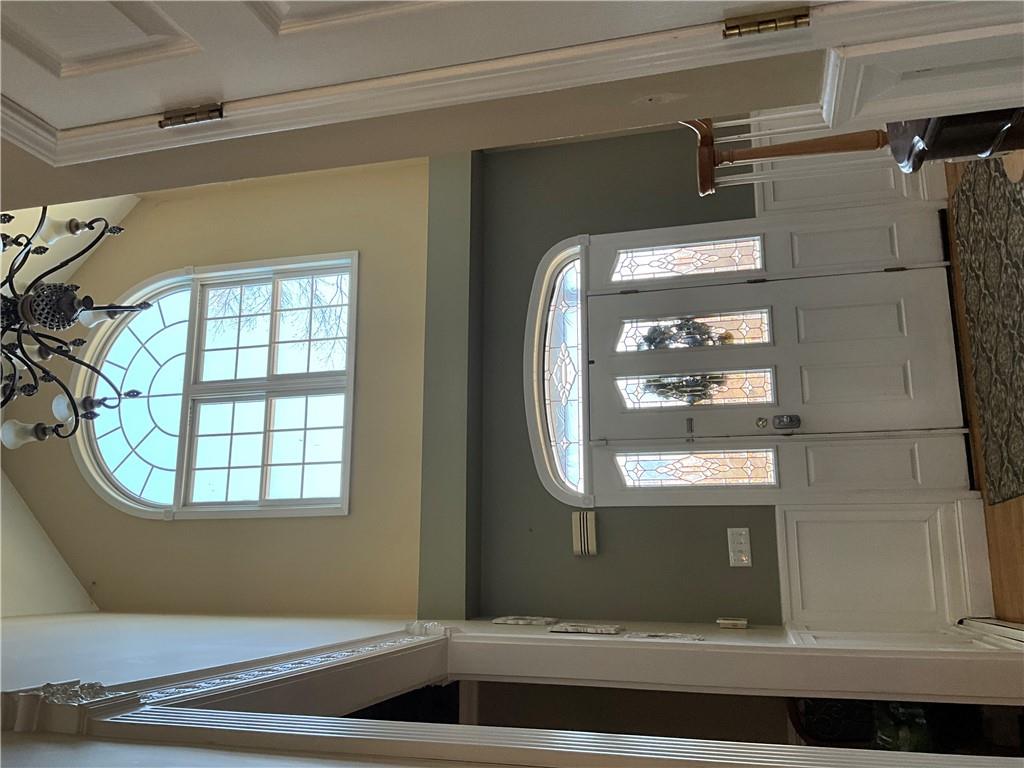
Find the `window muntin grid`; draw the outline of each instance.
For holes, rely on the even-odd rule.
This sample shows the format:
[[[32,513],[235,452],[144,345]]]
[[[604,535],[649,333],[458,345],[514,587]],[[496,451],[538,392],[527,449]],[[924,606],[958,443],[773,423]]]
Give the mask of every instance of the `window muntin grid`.
[[[345,393],[330,393],[317,395],[277,397],[199,403],[190,500],[194,504],[278,501],[302,499],[332,499],[341,495],[343,474]]]
[[[622,322],[616,345],[616,352],[645,351],[661,349],[681,349],[711,346],[768,344],[772,341],[770,310],[758,309],[698,315],[679,315],[675,317],[658,319],[630,319]],[[693,328],[694,324],[706,325],[710,338],[685,332]]]
[[[278,299],[274,308],[275,341],[274,374],[284,374],[344,370],[347,350],[347,322],[349,298],[349,277],[347,273],[339,273],[279,280],[277,286]]]
[[[143,393],[139,398],[123,398],[119,408],[111,411],[100,409],[100,417],[91,424],[100,460],[105,470],[127,496],[155,505],[173,504],[177,466],[180,419],[185,377],[185,363],[191,290],[185,287],[166,294],[155,301],[150,309],[135,315],[118,331],[100,368],[123,392],[135,389]],[[116,396],[114,391],[98,376],[93,396],[99,398]]]
[[[711,450],[680,452],[616,453],[615,459],[624,483],[629,488],[683,487],[728,487],[732,486],[773,487],[778,485],[777,460],[774,449],[747,449],[743,450]]]
[[[577,492],[582,493],[584,489],[583,401],[581,357],[582,343],[581,288],[582,268],[581,259],[577,258],[568,262],[557,275],[547,311],[547,320],[545,336],[543,376],[547,438],[553,454],[557,471],[562,482]]]
[[[115,383],[144,392],[119,412],[125,428],[94,432],[85,461],[97,490],[108,493],[112,503],[136,515],[165,517],[218,517],[222,509],[231,516],[282,514],[346,514],[350,435],[345,429],[353,407],[347,394],[354,361],[348,341],[355,312],[355,254],[301,267],[266,270],[247,264],[233,281],[229,270],[193,278],[179,287],[153,292],[163,302],[140,293],[131,300],[149,299],[155,307],[112,324],[95,343],[102,352],[98,365]],[[269,444],[276,431],[250,418],[217,433],[198,435],[201,406],[224,402],[239,408],[244,403],[263,402],[268,411],[277,398],[310,398],[322,406],[301,431],[304,452],[290,463],[280,459],[280,448],[271,463]],[[308,335],[300,341],[309,348],[300,371],[274,373],[276,345],[294,340],[277,338],[276,317],[286,311],[305,312],[311,321]],[[163,344],[155,358],[139,341],[164,330],[163,325],[173,326],[177,345],[163,360]],[[227,350],[233,356],[222,372],[203,377],[211,368],[203,355]],[[94,376],[85,378],[81,395],[110,396],[110,387]],[[152,466],[140,465],[140,453],[154,449],[157,439],[163,440],[161,459]],[[154,429],[137,415],[148,406],[161,429]],[[298,487],[282,486],[280,476],[299,471]],[[246,350],[263,353],[257,367],[244,360]],[[309,291],[300,295],[280,288],[285,282]],[[267,467],[277,466],[272,489]],[[320,354],[319,341],[335,348]],[[104,426],[102,419],[89,425],[91,431]],[[258,461],[255,446],[265,439],[268,448],[260,447]],[[170,303],[179,302],[172,322]],[[327,400],[339,408],[324,409]],[[294,435],[282,434],[280,444]],[[183,428],[186,439],[176,440]],[[209,302],[214,291],[221,298]]]
[[[271,281],[257,283],[207,287],[204,301],[205,319],[200,360],[200,378],[203,382],[265,377],[267,372],[273,285]]]
[[[763,404],[775,402],[774,378],[772,369],[750,369],[746,370],[719,371],[625,377],[618,377],[615,381],[624,405],[629,409],[638,409]]]
[[[764,269],[762,239],[759,235],[737,238],[643,248],[626,249],[617,251],[611,277],[612,282],[672,278]]]
[[[344,370],[346,366],[350,277],[347,271],[222,286],[208,286],[204,299],[204,328],[200,365],[200,380],[204,382],[267,377],[271,358],[274,375],[295,374]]]

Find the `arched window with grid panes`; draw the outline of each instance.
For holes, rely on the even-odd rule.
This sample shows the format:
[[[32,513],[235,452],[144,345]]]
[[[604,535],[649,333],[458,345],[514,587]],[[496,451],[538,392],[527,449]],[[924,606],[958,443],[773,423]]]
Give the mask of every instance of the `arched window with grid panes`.
[[[124,399],[119,409],[101,412],[72,449],[92,487],[119,508],[145,517],[176,518],[347,514],[353,402],[356,253],[345,253],[285,264],[242,265],[160,277],[130,292],[131,300],[150,300],[151,309],[102,324],[91,341],[94,363],[104,375],[83,374],[74,384],[77,395],[103,397],[138,389],[140,397]]]

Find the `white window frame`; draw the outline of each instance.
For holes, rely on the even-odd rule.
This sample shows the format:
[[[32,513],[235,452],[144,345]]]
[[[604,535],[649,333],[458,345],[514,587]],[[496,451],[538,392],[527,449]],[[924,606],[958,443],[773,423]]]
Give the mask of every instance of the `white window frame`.
[[[264,517],[329,516],[349,515],[356,372],[358,269],[357,250],[324,254],[203,267],[187,267],[158,275],[130,289],[117,302],[124,304],[153,299],[185,286],[191,287],[188,345],[186,351],[174,500],[171,506],[152,505],[140,499],[128,497],[113,478],[99,454],[93,422],[86,423],[82,439],[70,441],[72,453],[84,477],[101,498],[127,514],[150,519],[226,519]],[[257,502],[189,503],[194,452],[196,403],[255,398],[338,393],[345,394],[341,496],[337,499],[267,499]],[[349,275],[346,369],[342,372],[327,371],[303,374],[272,374],[256,379],[199,382],[199,361],[206,320],[201,315],[202,297],[211,285],[274,281],[274,303],[277,299],[277,279],[334,272],[347,268]],[[100,365],[128,320],[102,324],[89,335],[89,362]],[[78,368],[70,384],[76,398],[93,392],[96,375]],[[272,321],[268,355],[268,372],[273,370],[274,338],[276,332]]]
[[[545,346],[548,311],[556,279],[564,266],[572,260],[581,259],[580,299],[581,343],[580,387],[583,415],[580,426],[582,441],[581,460],[583,464],[584,488],[591,488],[591,463],[589,445],[589,374],[587,362],[589,358],[586,315],[587,255],[589,236],[582,235],[561,241],[548,250],[538,266],[533,284],[527,318],[524,348],[524,395],[529,438],[535,464],[539,477],[546,490],[558,500],[574,507],[589,508],[594,506],[594,496],[587,492],[580,493],[562,482],[548,436],[548,427],[544,396]]]

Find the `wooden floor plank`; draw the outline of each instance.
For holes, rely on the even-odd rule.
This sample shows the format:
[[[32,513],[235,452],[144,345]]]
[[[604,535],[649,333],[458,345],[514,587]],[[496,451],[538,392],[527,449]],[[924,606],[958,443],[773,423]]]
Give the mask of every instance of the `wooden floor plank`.
[[[986,505],[985,515],[996,617],[1004,620],[1024,623],[1024,497],[1017,498],[995,505]]]

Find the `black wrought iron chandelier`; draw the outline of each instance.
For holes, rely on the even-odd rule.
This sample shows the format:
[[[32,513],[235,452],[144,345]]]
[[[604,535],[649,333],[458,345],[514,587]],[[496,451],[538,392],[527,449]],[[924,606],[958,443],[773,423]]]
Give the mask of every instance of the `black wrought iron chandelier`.
[[[8,448],[13,449],[30,442],[46,440],[52,435],[66,440],[76,434],[83,420],[96,419],[102,409],[116,409],[124,398],[138,398],[142,393],[137,390],[123,392],[98,368],[83,360],[74,353],[88,342],[81,335],[65,340],[53,334],[78,327],[91,328],[125,313],[141,311],[152,306],[147,302],[131,305],[96,305],[90,295],[78,296],[80,286],[61,282],[46,282],[47,278],[86,256],[107,236],[118,235],[125,230],[100,217],[87,221],[54,219],[47,216],[47,206],[43,208],[32,234],[2,235],[2,249],[18,248],[0,285],[2,304],[2,408],[18,397],[35,398],[43,384],[54,384],[60,391],[50,404],[55,422],[42,421],[30,423],[9,419],[0,426],[0,441]],[[116,395],[102,398],[87,396],[76,399],[70,388],[50,367],[57,359],[83,367],[104,381]],[[72,255],[29,280],[15,280],[34,257],[45,253],[61,238],[82,236],[92,234],[92,239]],[[14,220],[13,214],[0,214],[0,223],[6,225]]]

